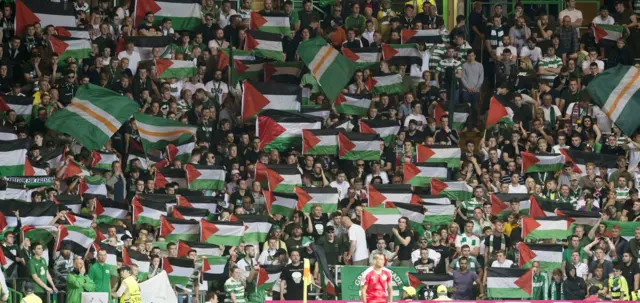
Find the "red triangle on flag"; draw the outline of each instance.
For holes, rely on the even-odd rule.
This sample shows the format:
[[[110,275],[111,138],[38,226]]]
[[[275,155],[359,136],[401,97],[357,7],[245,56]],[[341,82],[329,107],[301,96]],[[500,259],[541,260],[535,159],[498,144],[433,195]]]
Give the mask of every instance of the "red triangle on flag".
[[[187,182],[187,183],[191,183],[197,179],[202,175],[198,169],[196,168],[191,164],[187,164],[185,167]]]
[[[418,195],[414,194],[413,194],[411,199],[410,204],[419,205],[423,205],[423,201]]]
[[[155,62],[156,69],[156,73],[159,77],[161,75],[168,69],[173,65],[173,61],[169,59],[156,59]]]
[[[324,291],[328,294],[333,296],[337,296],[337,292],[336,292],[334,284],[327,278],[325,276],[325,283],[326,283]]]
[[[572,224],[577,221],[576,220],[566,215],[565,213],[558,209],[555,209],[555,213],[557,216],[566,217],[567,219],[568,228],[570,228],[571,224]]]
[[[74,160],[70,160],[67,162],[67,166],[63,175],[63,179],[68,179],[75,176],[82,174],[83,170]]]
[[[534,251],[529,248],[524,242],[520,242],[519,245],[519,250],[520,254],[519,259],[519,266],[521,267],[533,260],[537,255],[536,255]]]
[[[138,196],[135,196],[132,202],[133,210],[133,221],[134,223],[138,221],[139,215],[144,212],[144,208],[139,201],[137,197]]]
[[[83,178],[82,178],[79,184],[78,189],[78,195],[82,196],[88,190],[88,186],[85,179]]]
[[[179,150],[174,144],[168,144],[166,147],[168,160],[172,162],[178,154]]]
[[[220,50],[217,52],[218,60],[217,65],[217,69],[221,70],[229,66],[229,56],[224,52]]]
[[[156,189],[160,189],[165,187],[169,182],[159,170],[156,170],[156,172],[154,182],[154,186]]]
[[[265,63],[263,64],[264,74],[264,80],[265,82],[269,82],[274,73],[277,71],[277,68],[271,64],[267,63]],[[252,19],[251,21],[253,21]]]
[[[560,148],[559,150],[561,154],[565,157],[565,162],[570,162],[573,164],[573,168],[572,170],[574,173],[581,174],[583,173],[579,166],[576,163],[569,154],[567,150],[563,148]]]
[[[144,22],[145,15],[148,11],[154,14],[161,10],[161,7],[153,0],[137,0],[135,6],[134,25],[138,25]]]
[[[102,160],[101,154],[97,151],[93,150],[95,151],[92,151],[92,159],[91,166],[94,167]]]
[[[101,215],[104,211],[104,209],[99,200],[96,199],[95,206],[95,212],[97,216]]]
[[[94,227],[94,231],[96,232],[96,237],[94,243],[100,243],[106,239],[105,235],[96,227]]]
[[[269,276],[267,272],[264,268],[260,267],[258,275],[257,283],[256,284],[258,288],[269,280]]]
[[[203,280],[204,273],[210,271],[211,269],[211,267],[209,263],[207,257],[203,258],[203,263],[202,268],[200,271],[200,280]]]
[[[359,56],[351,50],[349,48],[343,47],[342,49],[342,53],[345,57],[354,62],[358,62],[356,61],[361,58]]]
[[[595,39],[596,43],[599,43],[600,40],[608,35],[607,31],[603,29],[596,24],[594,24],[593,28],[593,32]]]
[[[303,148],[302,153],[305,154],[306,152],[310,150],[322,141],[309,130],[305,129],[304,128],[302,132],[303,142]]]
[[[425,162],[433,156],[435,155],[435,153],[432,149],[425,145],[419,144],[416,147],[416,152],[417,158],[416,162]]]
[[[440,121],[442,116],[448,114],[440,104],[436,104],[434,112],[434,118],[438,127],[442,126],[441,125]]]
[[[177,209],[173,208],[172,215],[173,218],[176,219],[180,219],[185,220],[185,218]]]
[[[270,212],[271,209],[271,206],[276,199],[272,192],[265,189],[263,189],[262,191],[264,198],[265,196],[265,201],[267,208]],[[258,164],[260,164],[259,161]]]
[[[533,275],[532,270],[528,270],[528,271],[514,282],[514,284],[521,288],[523,290],[529,295],[533,294],[532,293],[533,279]]]
[[[175,229],[175,228],[172,223],[169,222],[166,218],[166,216],[161,216],[160,221],[161,225],[160,226],[160,235],[163,237],[165,237],[172,233]]]
[[[51,37],[50,41],[52,45],[53,49],[54,52],[59,56],[66,51],[66,49],[70,46],[67,43],[55,37]]]
[[[433,195],[438,195],[448,187],[448,185],[444,182],[438,179],[434,178],[432,178],[430,183],[432,196]]]
[[[401,39],[402,43],[404,43],[416,35],[418,31],[416,30],[403,29],[401,33]]]
[[[374,186],[370,184],[368,187],[369,198],[369,206],[372,207],[377,207],[381,204],[387,200],[387,197],[378,191]]]
[[[56,245],[55,251],[59,251],[61,248],[61,244],[64,239],[69,235],[69,233],[67,229],[64,225],[58,225],[58,237]]]
[[[1,211],[0,214],[0,230],[4,230],[8,225],[8,223],[5,216]]]
[[[72,35],[68,30],[61,26],[55,26],[55,31],[58,36],[65,37],[72,37]]]
[[[177,201],[177,206],[181,206],[193,208],[195,207],[183,196],[178,196]]]
[[[252,11],[250,15],[250,22],[249,27],[250,25],[250,30],[257,30],[265,24],[267,23],[267,20],[263,16],[256,12]]]
[[[263,164],[258,162],[256,165],[256,175],[260,174],[264,176],[266,176],[268,184],[270,190],[276,188],[284,179],[282,176],[275,172],[269,169],[264,165]]]
[[[179,240],[178,243],[178,249],[177,256],[181,258],[184,257],[188,256],[188,253],[191,249],[191,247],[181,240]]]
[[[260,45],[259,41],[252,37],[250,33],[248,31],[246,34],[244,49],[246,51],[250,51],[256,48]]]
[[[523,152],[521,153],[522,161],[522,171],[525,172],[533,165],[537,164],[540,160],[532,153],[527,152]]]
[[[287,130],[277,122],[270,117],[264,116],[258,116],[257,121],[259,131],[260,130],[259,134],[260,144],[260,150],[262,150],[270,143],[279,136]]]
[[[399,53],[399,52],[389,45],[385,43],[386,44],[382,44],[382,51],[383,59],[385,60],[389,60],[394,56]]]
[[[243,84],[242,101],[242,115],[243,121],[247,121],[255,116],[267,106],[272,102],[266,97],[252,85],[246,80]]]
[[[294,191],[297,196],[298,202],[297,204],[298,210],[302,210],[307,203],[313,199],[308,193],[301,188],[297,186],[296,186],[294,190]]]
[[[422,281],[411,273],[407,273],[409,282],[411,287],[412,287],[416,289],[425,284]]]
[[[541,226],[539,222],[538,222],[533,218],[527,217],[523,217],[522,220],[522,239],[526,238],[527,235]]]
[[[367,88],[369,91],[373,91],[374,88],[378,81],[373,77],[369,77],[365,82],[365,84]]]
[[[421,173],[421,170],[415,165],[411,163],[407,162],[405,162],[404,164],[403,162],[404,181],[406,182],[412,179]]]
[[[0,265],[2,265],[3,266],[7,264],[7,261],[3,251],[4,251],[4,249],[0,249]]]
[[[338,107],[339,106],[342,104],[347,102],[347,100],[345,96],[341,93],[340,92],[334,101],[334,106]]]
[[[166,274],[171,274],[173,271],[173,269],[167,257],[164,257],[163,260],[162,265],[162,269],[168,273]]]
[[[29,160],[27,156],[25,156],[24,174],[24,176],[33,176],[35,175],[35,171]]]
[[[67,213],[63,214],[65,215],[66,222],[67,221],[71,224],[69,225],[74,225],[76,221],[76,219],[75,215],[72,214],[67,212]]]
[[[492,207],[492,215],[496,216],[504,210],[509,209],[508,205],[494,194],[492,193],[490,197],[490,199]]]
[[[234,59],[234,66],[236,73],[238,76],[243,73],[249,69],[250,68],[241,61],[237,59]]]
[[[203,219],[200,220],[201,232],[200,230],[201,237],[200,242],[204,242],[219,231],[219,229],[216,225],[216,224],[210,222]]]
[[[11,108],[6,102],[2,96],[0,96],[0,112],[6,112],[12,109]]]
[[[490,101],[490,106],[486,123],[486,126],[489,127],[495,124],[500,121],[503,117],[508,116],[508,113],[506,107],[499,101],[494,97],[492,97]]]
[[[546,213],[542,210],[535,197],[532,195],[529,200],[530,202],[530,210],[529,212],[531,217],[536,218],[542,218],[546,217]]]
[[[130,266],[134,265],[131,259],[128,254],[126,247],[123,247],[122,250],[122,254],[123,264]]]
[[[361,223],[361,227],[365,230],[366,230],[373,225],[378,221],[377,217],[372,214],[368,211],[367,210],[363,210],[362,214]]]
[[[116,44],[116,53],[119,53],[125,50],[126,49],[126,45],[125,40],[122,36],[121,38],[119,38]]]
[[[26,4],[21,1],[15,1],[15,35],[19,35],[25,32],[27,25],[38,23],[42,20],[28,8]]]
[[[338,135],[339,153],[339,157],[342,157],[350,151],[354,149],[356,146],[353,142],[346,137],[343,133],[339,133]]]
[[[359,125],[360,133],[367,134],[377,134],[377,132],[367,124],[365,122],[361,121],[359,121]]]

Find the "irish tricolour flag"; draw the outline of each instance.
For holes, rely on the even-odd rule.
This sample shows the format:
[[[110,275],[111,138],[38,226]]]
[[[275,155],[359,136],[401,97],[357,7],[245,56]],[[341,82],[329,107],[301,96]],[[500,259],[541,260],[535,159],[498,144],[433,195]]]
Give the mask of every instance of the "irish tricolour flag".
[[[349,115],[364,116],[368,113],[369,108],[371,104],[371,97],[368,95],[364,95],[346,94],[340,93],[334,103],[335,108],[338,113]]]
[[[524,240],[531,239],[565,239],[569,234],[569,229],[567,217],[554,216],[556,217],[548,217],[536,219],[527,217],[523,218],[522,229],[522,236]]]
[[[554,172],[562,170],[566,160],[564,155],[560,154],[535,154],[526,152],[522,152],[522,169],[523,173],[544,172]]]
[[[458,147],[453,147],[450,145],[432,145],[428,146],[420,144],[416,146],[416,162],[437,163],[446,163],[450,167],[455,168],[460,167],[461,149]]]
[[[301,152],[305,155],[336,155],[338,151],[338,134],[342,131],[339,129],[305,129],[302,132],[303,147]]]
[[[239,245],[244,234],[245,228],[244,224],[241,222],[235,222],[215,221],[211,222],[203,219],[200,222],[200,241],[203,242],[213,244],[231,246],[235,246]]]
[[[366,134],[346,132],[338,134],[338,148],[339,146],[338,154],[340,159],[345,160],[379,160],[381,155],[381,148],[382,142],[379,136],[374,134]]]
[[[263,190],[263,194],[265,198],[268,211],[272,214],[279,214],[285,217],[289,216],[296,210],[298,203],[297,199],[297,195],[292,193],[277,193]]]
[[[339,201],[339,196],[337,188],[327,187],[296,187],[295,190],[298,200],[297,208],[305,213],[310,213],[314,206],[320,206],[323,213],[331,213],[337,210],[337,206]]]
[[[452,200],[466,200],[471,198],[473,193],[473,188],[463,181],[442,181],[438,179],[431,179],[431,193],[434,195],[445,196]]]
[[[290,150],[293,147],[300,147],[302,142],[301,138],[303,129],[320,129],[323,119],[309,115],[270,109],[266,110],[259,114],[256,123],[256,131],[257,135],[260,139],[260,149],[268,152],[274,149],[282,152]]]
[[[533,283],[532,271],[529,269],[503,268],[497,268],[491,267],[487,269],[487,295],[492,298],[505,299],[523,299],[530,298],[532,291],[532,281]]]
[[[251,83],[247,81],[243,82],[242,104],[242,115],[243,121],[253,120],[261,112],[268,109],[273,109],[288,112],[300,112],[301,104],[302,90],[298,85],[288,84],[258,83]]]
[[[593,33],[597,44],[602,39],[613,41],[616,41],[623,36],[624,32],[624,27],[619,25],[599,24],[593,24]]]
[[[158,23],[165,18],[169,18],[172,22],[172,26],[176,31],[183,30],[192,30],[202,24],[202,17],[201,2],[190,0],[137,0],[135,6],[134,15],[136,26],[144,21],[144,17],[147,12],[155,13],[155,19]]]
[[[200,165],[188,164],[185,166],[187,181],[190,189],[203,190],[223,190],[226,176],[226,172],[223,168],[205,165]]]
[[[520,256],[517,264],[522,268],[530,268],[536,261],[540,263],[540,268],[542,272],[551,272],[556,268],[561,268],[562,262],[563,248],[561,244],[526,244],[523,242],[519,242],[519,248]]]
[[[607,70],[597,76],[595,80],[590,82],[587,89],[593,103],[599,106],[604,112],[622,131],[626,135],[632,135],[640,125],[640,120],[636,115],[640,110],[640,98],[638,91],[640,88],[640,71],[632,66],[618,65],[617,66]]]
[[[155,59],[156,69],[159,78],[176,78],[179,80],[193,76],[196,74],[196,65],[194,61],[186,60]]]
[[[359,126],[360,132],[364,134],[379,134],[383,141],[388,145],[394,141],[400,129],[400,126],[397,121],[387,120],[359,120]]]
[[[301,171],[294,165],[264,165],[260,163],[256,163],[256,180],[261,181],[267,181],[267,188],[271,191],[285,193],[294,193],[294,186],[302,186]]]
[[[420,187],[429,187],[430,185],[431,179],[435,178],[438,179],[446,180],[448,176],[448,169],[446,163],[419,163],[413,164],[406,161],[403,165],[404,178],[404,182],[413,186]]]
[[[262,15],[256,12],[251,12],[250,24],[249,25],[250,30],[256,30],[288,36],[291,32],[290,27],[290,23],[289,18],[286,14],[274,12],[272,13],[266,13]]]

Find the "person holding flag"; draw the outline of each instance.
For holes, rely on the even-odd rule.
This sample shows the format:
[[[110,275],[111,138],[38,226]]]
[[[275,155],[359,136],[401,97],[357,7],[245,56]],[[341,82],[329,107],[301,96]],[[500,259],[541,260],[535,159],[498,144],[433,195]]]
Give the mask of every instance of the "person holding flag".
[[[392,281],[391,271],[385,268],[384,267],[385,259],[383,255],[375,252],[373,265],[364,272],[363,271],[364,278],[361,283],[361,298],[364,303],[391,303],[393,299]]]

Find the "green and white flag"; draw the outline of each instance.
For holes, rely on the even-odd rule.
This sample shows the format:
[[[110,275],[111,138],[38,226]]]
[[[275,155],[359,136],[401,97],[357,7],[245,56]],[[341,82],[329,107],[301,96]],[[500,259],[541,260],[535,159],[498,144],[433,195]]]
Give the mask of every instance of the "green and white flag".
[[[292,193],[278,193],[262,190],[266,201],[267,208],[270,214],[278,214],[287,217],[291,216],[296,209],[298,203],[297,199],[297,195]]]
[[[531,297],[533,280],[532,271],[527,269],[507,268],[501,268],[489,267],[487,270],[487,296],[491,298],[502,299],[527,299]]]
[[[387,120],[360,120],[359,125],[360,133],[365,134],[379,134],[382,139],[386,145],[390,144],[395,141],[397,135],[400,130],[400,125],[397,121]]]
[[[200,165],[188,164],[185,166],[187,181],[190,189],[201,190],[222,190],[224,187],[226,175],[226,172],[223,168],[205,165]]]
[[[632,66],[624,65],[618,65],[599,74],[594,80],[590,82],[587,88],[588,93],[593,103],[599,106],[602,110],[616,125],[626,135],[631,136],[640,126],[640,120],[633,114],[640,112],[640,95],[637,93],[640,88],[640,70]]]
[[[180,145],[190,141],[194,138],[197,130],[197,127],[185,124],[184,123],[167,119],[153,116],[141,113],[134,113],[134,117],[139,132],[143,147],[146,151],[150,149],[162,149],[171,143],[173,144]]]
[[[176,219],[164,216],[161,216],[160,221],[160,235],[165,238],[167,242],[177,242],[178,240],[189,241],[197,241],[199,236],[199,226],[198,221],[194,220],[190,220]]]
[[[430,187],[431,179],[435,178],[436,179],[446,180],[448,177],[448,168],[446,163],[417,163],[415,164],[408,162],[403,163],[404,181],[405,184],[409,184],[416,187]]]
[[[338,189],[331,187],[296,187],[295,190],[298,200],[298,209],[305,213],[310,213],[315,206],[320,206],[322,209],[322,213],[331,213],[337,210],[338,207],[339,197]]]
[[[306,129],[320,129],[323,119],[315,116],[270,109],[263,111],[259,114],[256,123],[256,133],[260,140],[260,149],[267,152],[275,149],[282,152],[288,151],[292,148],[300,148],[302,144],[302,131]]]
[[[341,130],[339,129],[306,129],[302,131],[302,139],[303,143],[302,154],[307,155],[336,155],[338,151],[338,144],[337,137]]]
[[[435,195],[448,197],[449,199],[458,201],[461,200],[467,200],[471,198],[473,193],[473,188],[463,181],[442,181],[438,179],[431,179],[431,194]]]
[[[99,150],[121,126],[139,108],[138,104],[128,98],[108,89],[97,86],[91,84],[87,84],[80,87],[72,101],[73,102],[62,110],[56,112],[47,120],[46,125],[48,128],[58,132],[69,134],[85,147],[90,150]]]
[[[156,72],[159,78],[175,78],[179,80],[194,76],[196,75],[197,69],[196,65],[194,61],[186,60],[157,59],[155,60]]]
[[[250,19],[249,30],[257,30],[287,36],[291,33],[290,26],[289,16],[283,13],[276,12],[272,12],[261,14],[255,12],[251,12]]]
[[[342,92],[334,102],[336,112],[347,115],[366,116],[368,112],[371,105],[371,99],[370,95],[366,95],[344,94]]]

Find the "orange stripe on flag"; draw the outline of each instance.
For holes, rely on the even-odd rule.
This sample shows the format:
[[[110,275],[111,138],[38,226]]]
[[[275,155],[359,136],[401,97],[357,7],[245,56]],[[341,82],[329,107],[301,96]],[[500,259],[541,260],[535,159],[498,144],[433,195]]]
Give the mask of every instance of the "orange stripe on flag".
[[[138,128],[139,133],[142,134],[149,136],[163,137],[167,137],[175,135],[188,134],[192,134],[190,131],[186,130],[178,130],[167,132],[158,132],[154,131],[146,130],[142,128]]]
[[[617,96],[612,105],[609,109],[607,113],[608,116],[611,116],[616,108],[623,95],[629,90],[636,80],[637,81],[639,77],[640,79],[640,70],[638,70],[633,76],[631,80],[625,85],[623,89]]]
[[[315,75],[316,75],[318,71],[324,63],[332,53],[333,51],[337,51],[332,47],[327,47],[327,51],[325,53],[321,58],[318,63],[314,68],[312,74]]]
[[[82,104],[78,103],[73,103],[69,106],[71,106],[75,107],[84,112],[96,120],[97,120],[105,125],[111,132],[115,133],[118,129],[118,128],[109,121],[92,110],[88,107]]]

